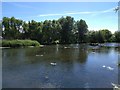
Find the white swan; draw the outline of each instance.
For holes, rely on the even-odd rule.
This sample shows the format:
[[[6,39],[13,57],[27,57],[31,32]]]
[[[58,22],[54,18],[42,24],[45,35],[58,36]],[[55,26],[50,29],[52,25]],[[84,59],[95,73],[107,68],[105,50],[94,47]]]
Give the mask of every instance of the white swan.
[[[110,67],[106,67],[110,70],[113,70],[115,68]]]
[[[35,55],[38,56],[44,56],[42,55]]]
[[[58,65],[54,62],[55,63],[49,63],[54,66]]]
[[[110,70],[114,70],[114,68],[111,68],[113,67],[103,65],[103,66],[101,67],[106,68]]]
[[[120,90],[120,85],[112,83],[111,83],[114,88],[114,90]]]
[[[103,65],[102,67],[105,68],[107,66]]]

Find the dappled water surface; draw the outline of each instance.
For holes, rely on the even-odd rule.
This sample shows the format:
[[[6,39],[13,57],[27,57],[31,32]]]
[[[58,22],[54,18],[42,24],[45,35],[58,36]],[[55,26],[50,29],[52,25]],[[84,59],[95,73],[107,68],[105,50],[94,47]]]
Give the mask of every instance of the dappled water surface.
[[[3,60],[3,80],[2,84],[3,88],[107,88],[112,87],[111,82],[117,84],[118,82],[118,68],[117,64],[118,60],[118,51],[120,50],[113,48],[105,48],[93,49],[86,45],[72,44],[70,45],[55,45],[45,46],[42,48],[39,47],[35,48],[36,47],[30,48],[23,48],[7,49],[3,49],[3,54],[2,52]],[[52,62],[56,62],[56,66],[51,65]]]

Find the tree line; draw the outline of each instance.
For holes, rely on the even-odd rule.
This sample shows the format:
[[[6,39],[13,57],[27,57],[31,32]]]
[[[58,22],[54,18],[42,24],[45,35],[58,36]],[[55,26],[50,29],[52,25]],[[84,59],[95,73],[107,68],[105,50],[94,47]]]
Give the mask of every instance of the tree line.
[[[1,31],[2,29],[2,35],[3,39],[11,40],[20,39],[26,39],[37,40],[39,43],[44,44],[53,44],[58,43],[62,44],[79,43],[96,43],[113,42],[120,42],[120,31],[116,31],[113,35],[108,29],[105,29],[97,31],[90,31],[88,30],[88,26],[85,20],[79,19],[81,20],[75,21],[73,17],[69,16],[65,16],[67,17],[62,17],[57,20],[47,20],[39,22],[37,22],[33,20],[26,22],[22,20],[14,18],[14,17],[9,18],[7,17],[3,17]]]

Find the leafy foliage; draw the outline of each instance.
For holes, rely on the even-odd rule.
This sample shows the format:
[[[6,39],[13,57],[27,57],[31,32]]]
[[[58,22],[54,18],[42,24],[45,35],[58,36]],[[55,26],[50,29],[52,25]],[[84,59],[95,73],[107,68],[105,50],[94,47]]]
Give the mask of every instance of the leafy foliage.
[[[115,41],[120,43],[120,31],[117,31],[114,33]]]
[[[18,47],[25,46],[23,47],[28,46],[40,46],[39,42],[32,40],[3,40],[2,42],[2,46],[5,47]]]
[[[37,40],[39,43],[44,44],[52,44],[59,43],[63,44],[78,43],[83,43],[87,42],[94,43],[100,43],[116,41],[114,42],[120,42],[120,32],[118,31],[117,31],[113,34],[107,29],[105,29],[97,31],[90,31],[88,30],[88,26],[85,20],[80,19],[82,20],[75,21],[73,17],[69,16],[65,16],[67,17],[62,17],[57,20],[46,20],[42,22],[37,22],[33,20],[26,22],[22,20],[16,19],[13,17],[9,18],[7,17],[3,17],[2,23],[1,28],[2,26],[2,35],[3,39],[12,40],[21,39],[25,40],[23,39]]]

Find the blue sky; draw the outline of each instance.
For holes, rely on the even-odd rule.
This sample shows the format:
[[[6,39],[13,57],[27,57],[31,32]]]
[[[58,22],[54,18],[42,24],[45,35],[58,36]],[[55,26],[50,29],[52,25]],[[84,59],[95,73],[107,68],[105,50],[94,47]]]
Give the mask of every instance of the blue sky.
[[[20,19],[21,19],[25,21],[33,20],[38,21],[50,20],[57,19],[63,16],[69,16],[74,17],[74,18],[76,21],[81,19],[85,20],[88,25],[89,28],[87,29],[92,30],[108,29],[111,30],[113,32],[117,30],[118,30],[118,14],[114,12],[113,8],[117,7],[118,3],[116,2],[73,2],[75,3],[71,2],[3,2],[2,5],[2,16],[9,17],[15,16],[13,17]]]

